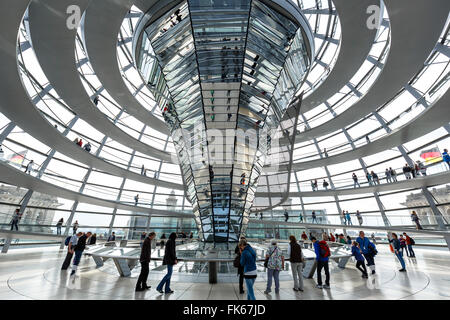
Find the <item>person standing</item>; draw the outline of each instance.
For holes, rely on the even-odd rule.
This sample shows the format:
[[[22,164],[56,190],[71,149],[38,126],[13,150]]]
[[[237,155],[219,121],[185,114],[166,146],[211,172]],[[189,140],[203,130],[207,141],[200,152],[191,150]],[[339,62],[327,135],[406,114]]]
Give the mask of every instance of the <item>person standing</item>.
[[[242,294],[244,293],[243,285],[244,281],[244,269],[242,265],[240,263],[241,255],[241,251],[239,247],[239,242],[237,246],[236,244],[235,253],[237,256],[236,258],[238,262],[239,260],[239,265],[237,268],[237,273],[239,277],[239,293]],[[241,237],[240,240],[245,240],[245,237]]]
[[[376,238],[374,233],[371,234],[371,239],[374,244],[376,244]]]
[[[364,259],[363,255],[358,243],[355,241],[353,241],[352,246],[352,256],[354,256],[356,260],[356,268],[362,272],[362,277],[364,278],[368,278],[367,270],[365,266]]]
[[[139,199],[139,194],[137,194],[134,198],[135,202],[135,206],[137,206]]]
[[[300,211],[299,214],[299,222],[302,222],[303,224],[303,218],[302,211]]]
[[[90,237],[92,233],[90,232],[85,233],[87,234],[82,234],[79,238],[74,250],[74,259],[70,276],[74,276],[77,270],[77,268],[81,259],[82,254],[85,249],[86,245],[86,241],[88,237]]]
[[[418,230],[422,230],[423,228],[420,223],[420,219],[415,211],[412,211],[411,216],[412,221],[416,223],[416,227]]]
[[[411,179],[411,166],[410,168],[408,164],[404,164],[406,165],[402,168],[404,169],[402,169],[406,179],[408,180]]]
[[[97,236],[95,232],[90,238],[90,240],[89,244],[92,245],[96,244],[96,240]]]
[[[114,241],[115,241],[115,232],[111,232],[113,233],[108,237],[107,242]]]
[[[345,212],[345,210],[343,210],[342,213],[342,218],[345,226],[346,224],[347,226],[347,220]]]
[[[400,235],[399,240],[400,241],[400,245],[402,257],[404,256],[404,251],[406,251],[407,252],[407,256],[409,257],[409,253],[408,252],[406,248],[406,241],[403,237],[403,235]]]
[[[397,182],[397,175],[395,171],[395,170],[390,167],[389,168],[389,169],[393,182]]]
[[[401,272],[405,272],[406,270],[405,262],[404,262],[403,258],[402,253],[400,250],[401,246],[396,233],[392,233],[392,239],[389,239],[389,233],[388,236],[389,241],[392,245],[394,250],[394,252],[398,259],[402,267],[399,271]]]
[[[346,211],[346,219],[348,223],[348,225],[353,225],[351,219],[350,215],[348,211]]]
[[[79,226],[77,219],[73,225],[73,234],[76,234],[77,232],[77,230]]]
[[[314,236],[312,239],[313,244],[316,256],[317,264],[317,279],[318,283],[316,287],[320,289],[324,288],[329,290],[330,286],[330,277],[328,261],[329,262],[330,251],[327,243],[326,242],[327,238],[324,234],[322,241],[318,241]],[[326,278],[325,281],[325,285],[322,285],[322,278],[321,273],[323,268],[324,269]]]
[[[445,162],[449,168],[450,170],[450,156],[447,149],[444,149],[444,152],[442,154],[443,162]]]
[[[57,223],[56,226],[57,231],[57,235],[61,235],[61,228],[63,224],[64,220],[62,217]]]
[[[165,285],[165,289],[164,293],[168,294],[169,293],[173,293],[174,291],[170,289],[170,282],[174,264],[175,266],[178,262],[176,255],[176,240],[177,236],[175,232],[172,232],[169,237],[165,245],[165,252],[163,260],[163,265],[167,265],[167,273],[158,285],[156,289],[159,293],[163,293],[163,288]]]
[[[369,239],[365,237],[365,235],[363,231],[359,231],[359,236],[356,240],[367,262],[369,269],[371,269],[371,273],[372,275],[376,273],[375,267],[375,263],[374,258],[377,253],[375,245],[369,241]]]
[[[311,185],[313,193],[315,190],[315,185],[313,180],[311,180]]]
[[[386,167],[385,173],[386,183],[390,183],[392,182],[392,178],[390,170],[387,168]]]
[[[403,236],[405,237],[407,248],[409,252],[409,256],[415,258],[415,253],[412,247],[415,243],[414,240],[407,235],[406,232],[403,232]]]
[[[329,183],[325,180],[323,180],[323,187],[326,191],[329,185]]]
[[[14,213],[11,222],[11,229],[9,230],[13,230],[14,226],[16,229],[17,232],[18,230],[18,224],[22,216],[22,213],[21,213],[19,208],[17,208]]]
[[[369,186],[372,186],[372,177],[370,173],[368,172],[367,171],[366,176]]]
[[[147,285],[147,280],[149,272],[149,266],[151,255],[151,243],[155,236],[155,232],[150,232],[148,236],[148,237],[145,238],[141,251],[140,259],[141,269],[136,286],[135,292],[136,291],[143,291],[151,288],[152,287]]]
[[[352,178],[354,182],[354,188],[356,188],[357,184],[359,188],[360,187],[360,183],[358,182],[358,178],[354,172],[352,175]]]
[[[313,210],[312,213],[312,223],[317,223],[317,220],[315,210]]]
[[[240,263],[244,269],[244,277],[247,289],[247,300],[256,300],[254,293],[253,286],[257,276],[256,263],[256,254],[252,247],[248,244],[245,239],[239,241],[239,246],[241,253],[241,258]]]
[[[290,242],[288,246],[288,252],[289,260],[291,265],[291,269],[294,281],[294,286],[293,291],[299,291],[304,292],[303,277],[303,265],[305,261],[303,253],[301,247],[298,243],[294,235],[291,235],[289,238]]]
[[[363,223],[363,219],[360,212],[359,211],[358,209],[356,212],[356,216],[358,220],[359,225],[361,226]]]
[[[279,275],[280,271],[284,269],[284,257],[281,251],[278,247],[275,239],[271,239],[271,244],[266,255],[266,259],[268,259],[267,266],[267,285],[266,289],[263,293],[267,294],[271,292],[272,282],[273,277],[275,284],[275,293],[278,294],[279,292]]]
[[[69,240],[68,244],[68,249],[67,254],[63,263],[61,270],[67,270],[70,265],[74,252],[75,247],[78,241],[78,236],[79,238],[82,234],[81,231],[80,233],[72,235]]]
[[[305,248],[308,248],[308,244],[304,242],[309,239],[308,238],[308,237],[305,231],[304,230],[301,236],[302,240],[303,240],[303,244]]]
[[[371,171],[371,175],[373,179],[374,183],[374,185],[378,184],[379,185],[380,183],[378,175],[373,171]]]

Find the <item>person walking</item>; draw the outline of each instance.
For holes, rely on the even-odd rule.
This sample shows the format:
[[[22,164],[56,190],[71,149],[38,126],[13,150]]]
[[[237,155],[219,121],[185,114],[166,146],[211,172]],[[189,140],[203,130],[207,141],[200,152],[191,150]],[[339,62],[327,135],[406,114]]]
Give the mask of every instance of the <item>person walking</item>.
[[[57,223],[56,226],[57,235],[61,235],[61,230],[64,220],[62,217]]]
[[[419,160],[417,160],[418,172],[419,173],[423,176],[426,176],[427,175],[426,172],[427,169],[425,165]]]
[[[281,249],[278,248],[276,239],[272,239],[271,244],[266,255],[267,263],[267,285],[266,289],[263,293],[267,294],[271,292],[272,282],[273,277],[275,284],[275,293],[278,294],[279,292],[279,275],[280,271],[284,269],[284,257],[282,253]]]
[[[366,178],[368,181],[369,186],[372,186],[372,177],[370,173],[368,171],[366,174]]]
[[[67,244],[68,248],[66,256],[61,268],[61,270],[67,270],[70,265],[74,252],[75,247],[78,241],[78,238],[83,234],[80,232],[77,234],[73,234],[75,235],[70,236],[69,240]]]
[[[242,294],[245,292],[243,288],[244,278],[244,269],[242,265],[240,263],[241,255],[241,251],[239,247],[239,242],[237,246],[236,244],[235,253],[237,255],[236,258],[236,262],[235,268],[237,265],[237,273],[239,277],[239,293]],[[245,237],[241,237],[240,240],[245,240]],[[237,263],[238,262],[239,260],[239,263]]]
[[[423,230],[423,228],[420,223],[420,219],[417,214],[416,211],[412,211],[411,216],[412,221],[416,223],[416,228],[419,230]]]
[[[287,211],[285,208],[284,212],[285,222],[287,222],[289,218],[289,216]]]
[[[352,178],[354,182],[354,188],[356,188],[356,186],[360,187],[360,183],[358,182],[358,178],[354,172],[352,175]]]
[[[329,185],[329,183],[325,180],[323,180],[323,187],[326,191]]]
[[[11,222],[11,230],[10,228],[11,232],[15,226],[16,230],[17,232],[18,230],[18,224],[22,216],[22,213],[21,213],[19,208],[17,208],[14,213]]]
[[[303,224],[303,218],[302,211],[300,211],[299,214],[299,222],[302,222]]]
[[[137,282],[136,286],[135,291],[143,291],[151,288],[152,287],[147,285],[147,281],[149,272],[149,266],[151,255],[151,243],[155,236],[155,232],[150,232],[148,236],[145,239],[141,251],[140,258],[141,270]]]
[[[139,194],[137,194],[134,198],[135,202],[135,205],[136,207],[139,201]]]
[[[345,226],[346,224],[347,226],[347,220],[345,212],[345,210],[343,210],[342,213],[342,218]]]
[[[27,174],[31,174],[31,173],[33,170],[34,164],[34,160],[31,160],[26,167],[25,172]]]
[[[401,272],[406,272],[406,268],[402,252],[400,251],[401,245],[396,233],[392,233],[392,239],[389,239],[389,233],[388,236],[389,241],[392,245],[394,250],[394,252],[400,263],[402,267],[402,268],[398,270]]]
[[[386,167],[385,173],[386,183],[390,183],[392,182],[392,178],[390,170],[387,168]]]
[[[240,263],[244,269],[244,277],[247,289],[247,300],[256,300],[253,287],[255,281],[257,276],[256,263],[256,254],[252,247],[249,245],[245,239],[241,239],[239,243],[239,247],[241,252],[241,258]]]
[[[314,186],[316,191],[318,191],[318,183],[316,178],[314,181]]]
[[[391,177],[393,181],[393,182],[397,182],[397,175],[395,171],[395,170],[390,167],[389,168],[389,172],[390,170]]]
[[[359,231],[359,236],[356,240],[356,241],[359,245],[364,256],[367,262],[367,264],[370,270],[372,275],[376,273],[375,266],[375,262],[374,258],[377,253],[376,246],[372,243],[371,243],[369,239],[365,237],[365,235],[363,231]]]
[[[330,289],[330,279],[329,266],[328,262],[329,262],[330,251],[327,242],[326,244],[327,237],[324,235],[321,241],[318,241],[314,236],[312,239],[313,244],[316,256],[317,264],[317,279],[318,283],[316,287],[320,289],[324,288],[326,289]],[[322,269],[324,269],[326,278],[325,281],[325,285],[322,285],[322,274],[321,276]]]
[[[316,192],[315,188],[315,185],[313,180],[311,180],[311,185],[313,193],[315,190]]]
[[[443,162],[445,162],[449,168],[450,171],[450,156],[448,152],[448,149],[444,149],[444,152],[442,154]]]
[[[290,235],[289,239],[290,241],[288,247],[288,254],[292,273],[294,281],[294,286],[293,291],[299,291],[304,292],[303,277],[303,268],[305,261],[304,257],[303,252],[294,235]]]
[[[73,225],[73,234],[76,234],[77,232],[77,230],[79,226],[77,219]]]
[[[374,183],[374,184],[378,184],[379,185],[380,183],[378,175],[373,171],[371,171],[371,175],[373,179]]]
[[[356,216],[358,220],[359,225],[361,226],[363,223],[363,219],[360,212],[359,211],[358,209],[356,212]]]
[[[405,239],[408,252],[409,252],[409,256],[415,258],[415,253],[412,247],[415,243],[414,239],[410,238],[406,233],[407,232],[403,232],[403,235]]]
[[[74,276],[77,270],[82,254],[85,249],[86,245],[86,241],[88,237],[90,237],[92,233],[90,232],[85,233],[87,234],[82,233],[78,240],[74,250],[74,258],[73,262],[72,269],[70,276]]]
[[[167,265],[167,273],[158,285],[156,289],[159,293],[165,293],[167,294],[175,292],[170,289],[170,282],[173,269],[173,265],[176,265],[178,261],[176,255],[176,240],[177,236],[175,232],[172,232],[169,237],[165,245],[165,252],[163,260],[163,265]],[[162,290],[165,285],[165,291]]]
[[[364,278],[368,278],[367,270],[364,262],[364,258],[361,250],[358,243],[355,241],[353,241],[352,246],[352,256],[354,256],[356,261],[356,268],[362,272],[362,277]]]
[[[308,237],[305,231],[303,231],[302,235],[301,233],[301,238],[303,241],[304,248],[308,248],[308,244],[304,242],[308,240]]]

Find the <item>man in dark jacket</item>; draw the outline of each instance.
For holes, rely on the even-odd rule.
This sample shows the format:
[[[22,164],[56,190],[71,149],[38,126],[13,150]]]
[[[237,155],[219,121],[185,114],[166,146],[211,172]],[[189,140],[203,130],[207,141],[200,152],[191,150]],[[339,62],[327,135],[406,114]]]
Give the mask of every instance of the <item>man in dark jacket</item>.
[[[176,240],[177,236],[175,232],[170,233],[169,239],[165,246],[165,252],[163,260],[163,265],[167,265],[167,273],[158,285],[156,290],[161,293],[171,293],[175,292],[170,289],[170,282],[173,269],[173,265],[177,264],[176,249],[175,251],[176,244]],[[165,291],[163,292],[162,288],[165,286]]]
[[[151,232],[145,239],[143,243],[140,257],[141,271],[139,275],[135,291],[143,291],[147,289],[150,289],[152,287],[147,285],[147,280],[149,272],[149,266],[151,255],[151,242],[155,237],[155,233]]]
[[[79,237],[76,245],[74,251],[74,255],[75,255],[73,263],[72,270],[70,276],[71,276],[75,275],[78,265],[81,259],[82,254],[86,246],[86,242],[87,238],[91,236],[92,232],[87,232]]]
[[[243,285],[244,281],[244,269],[242,265],[240,265],[237,269],[237,273],[239,276],[239,293],[242,294],[244,293]],[[238,245],[236,245],[235,252],[238,256],[240,262],[241,253]],[[241,237],[240,240],[245,240],[245,237]]]

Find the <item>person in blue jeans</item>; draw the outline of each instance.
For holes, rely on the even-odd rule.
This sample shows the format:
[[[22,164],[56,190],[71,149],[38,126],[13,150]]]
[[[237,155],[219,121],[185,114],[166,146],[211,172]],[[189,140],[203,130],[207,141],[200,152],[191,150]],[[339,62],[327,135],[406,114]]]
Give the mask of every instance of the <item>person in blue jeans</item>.
[[[392,233],[392,239],[389,239],[389,242],[391,243],[394,249],[394,252],[398,259],[402,267],[399,271],[401,272],[405,272],[406,270],[405,262],[404,261],[402,252],[399,250],[401,249],[400,242],[396,233]],[[388,238],[389,238],[389,234],[388,233]]]
[[[244,277],[247,289],[247,300],[256,300],[254,293],[253,286],[257,276],[256,263],[256,254],[252,247],[249,245],[245,239],[241,239],[239,243],[239,248],[241,252],[241,256],[240,263],[244,269]]]
[[[175,247],[177,246],[175,241],[177,237],[176,233],[172,232],[170,235],[168,240],[165,245],[165,252],[163,260],[163,265],[167,265],[167,273],[158,285],[156,289],[159,293],[173,293],[174,291],[170,289],[170,282],[173,269],[173,265],[177,264],[178,260],[177,260]],[[165,285],[165,291],[162,290]]]
[[[327,235],[324,234],[322,240],[323,241],[317,241],[316,237],[312,237],[311,241],[313,242],[313,246],[315,251],[317,263],[317,279],[318,283],[315,288],[321,289],[325,288],[326,289],[330,289],[330,284],[329,261],[329,248],[326,242],[328,239]],[[323,268],[324,269],[326,278],[325,281],[325,285],[322,285],[322,278],[321,273]],[[323,252],[323,248],[328,247],[327,251]]]
[[[72,269],[70,276],[74,276],[76,273],[79,264],[81,259],[82,253],[84,252],[86,245],[87,238],[89,238],[92,234],[91,232],[83,233],[79,232],[78,234],[80,235],[74,249],[74,258],[73,262]]]
[[[367,262],[367,265],[371,271],[372,276],[376,273],[375,268],[375,264],[374,257],[376,253],[376,248],[374,244],[366,237],[363,231],[359,231],[359,236],[356,240],[356,241],[359,245],[362,252]]]

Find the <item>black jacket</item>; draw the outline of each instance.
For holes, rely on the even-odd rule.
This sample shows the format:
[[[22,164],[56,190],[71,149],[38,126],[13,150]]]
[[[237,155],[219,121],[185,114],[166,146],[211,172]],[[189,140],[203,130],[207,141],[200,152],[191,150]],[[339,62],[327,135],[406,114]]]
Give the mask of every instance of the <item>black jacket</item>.
[[[143,244],[140,257],[140,262],[148,263],[150,262],[151,252],[151,242],[150,238],[146,237],[143,243]]]
[[[244,268],[245,267],[241,266],[237,268],[237,273],[239,274],[243,274],[244,270]],[[235,249],[235,255],[236,253],[239,257],[239,259],[241,255],[238,244]]]
[[[78,240],[78,241],[75,247],[75,251],[84,251],[85,247],[86,247],[86,243],[87,237],[86,235],[82,235]]]
[[[175,264],[175,260],[177,260],[176,254],[175,250],[176,244],[174,239],[170,239],[166,242],[165,251],[165,252],[163,260],[163,265],[173,265]]]

